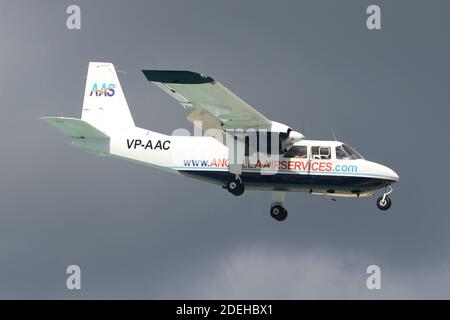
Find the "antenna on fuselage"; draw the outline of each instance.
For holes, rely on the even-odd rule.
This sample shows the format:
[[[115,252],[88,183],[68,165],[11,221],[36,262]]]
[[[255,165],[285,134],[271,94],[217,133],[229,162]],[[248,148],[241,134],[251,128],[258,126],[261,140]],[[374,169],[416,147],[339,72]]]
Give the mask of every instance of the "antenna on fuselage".
[[[337,139],[334,131],[333,128],[330,128],[331,131],[335,141],[337,141]]]
[[[300,131],[300,133],[304,135],[305,136],[306,136],[307,126],[307,124],[305,123],[301,126]]]

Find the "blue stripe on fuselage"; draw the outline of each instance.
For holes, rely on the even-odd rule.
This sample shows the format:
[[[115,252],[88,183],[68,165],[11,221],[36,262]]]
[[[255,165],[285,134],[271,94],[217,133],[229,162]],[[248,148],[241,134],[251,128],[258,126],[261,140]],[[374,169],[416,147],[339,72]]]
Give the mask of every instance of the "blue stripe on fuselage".
[[[252,188],[269,187],[279,189],[311,189],[330,190],[352,192],[356,191],[363,192],[372,191],[383,187],[396,181],[390,179],[373,177],[336,175],[308,174],[288,174],[280,173],[269,175],[264,175],[258,172],[244,172],[240,175],[246,186]],[[223,184],[235,176],[227,171],[205,170],[179,170],[180,173],[190,177],[209,181],[214,183]]]

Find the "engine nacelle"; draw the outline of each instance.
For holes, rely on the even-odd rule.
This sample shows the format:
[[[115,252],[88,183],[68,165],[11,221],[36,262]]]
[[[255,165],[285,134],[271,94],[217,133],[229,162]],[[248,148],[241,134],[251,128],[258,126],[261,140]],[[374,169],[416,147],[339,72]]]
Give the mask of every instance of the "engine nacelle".
[[[276,122],[272,120],[271,128],[270,132],[277,132],[279,133],[280,145],[280,153],[284,153],[288,151],[295,143],[304,139],[304,135],[299,132],[293,130],[289,127],[281,123]]]
[[[271,124],[270,130],[268,131],[272,132],[287,133],[289,132],[287,131],[292,131],[292,129],[286,125],[278,122],[272,121]]]

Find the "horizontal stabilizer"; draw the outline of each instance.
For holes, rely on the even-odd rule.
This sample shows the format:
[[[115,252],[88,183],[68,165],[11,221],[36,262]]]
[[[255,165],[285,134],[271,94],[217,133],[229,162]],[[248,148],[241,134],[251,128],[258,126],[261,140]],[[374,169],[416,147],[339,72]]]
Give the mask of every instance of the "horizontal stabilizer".
[[[96,128],[85,121],[80,119],[61,117],[42,117],[38,119],[43,120],[63,134],[71,138],[84,138],[103,139],[107,139],[110,137],[104,133]]]

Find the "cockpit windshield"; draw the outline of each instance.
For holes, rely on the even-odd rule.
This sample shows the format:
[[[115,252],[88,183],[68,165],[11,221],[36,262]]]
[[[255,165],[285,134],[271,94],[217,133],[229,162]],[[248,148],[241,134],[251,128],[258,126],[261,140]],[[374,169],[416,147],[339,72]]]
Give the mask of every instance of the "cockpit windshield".
[[[337,146],[336,149],[336,158],[339,159],[349,160],[358,159],[363,159],[362,155],[348,145],[342,144],[341,146]]]

